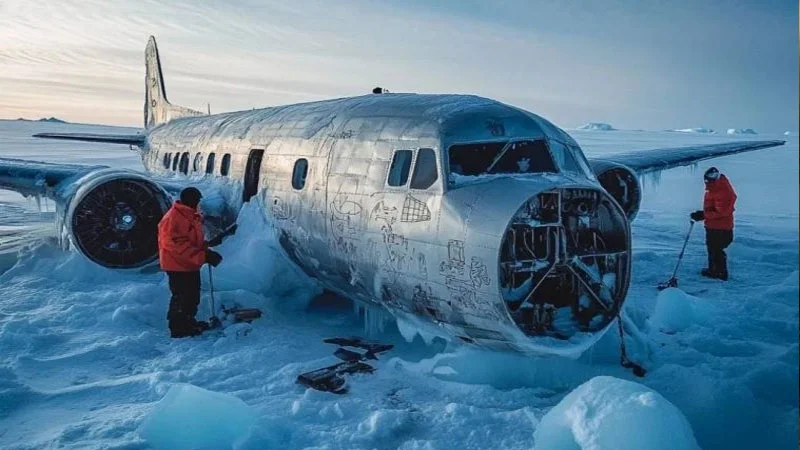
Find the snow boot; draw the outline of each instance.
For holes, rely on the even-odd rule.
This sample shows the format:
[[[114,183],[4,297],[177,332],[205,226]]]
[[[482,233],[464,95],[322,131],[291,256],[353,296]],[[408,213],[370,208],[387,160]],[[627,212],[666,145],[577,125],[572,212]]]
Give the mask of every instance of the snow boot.
[[[717,278],[713,272],[708,268],[703,268],[700,273],[702,277],[713,278],[711,279]]]

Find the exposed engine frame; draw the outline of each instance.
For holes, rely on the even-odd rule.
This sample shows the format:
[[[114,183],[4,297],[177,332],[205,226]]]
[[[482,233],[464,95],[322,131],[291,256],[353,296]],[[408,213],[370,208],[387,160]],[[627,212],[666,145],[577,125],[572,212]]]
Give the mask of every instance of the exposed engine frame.
[[[562,188],[542,192],[531,198],[516,213],[509,224],[501,248],[499,271],[501,291],[512,319],[526,335],[568,339],[579,332],[594,332],[603,329],[619,312],[630,282],[631,257],[629,224],[623,211],[612,197],[599,189],[579,188]]]

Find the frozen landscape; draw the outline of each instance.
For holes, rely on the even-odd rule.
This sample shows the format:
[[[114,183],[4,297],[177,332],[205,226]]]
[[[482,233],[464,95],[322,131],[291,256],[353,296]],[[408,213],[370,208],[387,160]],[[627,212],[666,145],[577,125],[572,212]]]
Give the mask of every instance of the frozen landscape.
[[[696,168],[676,169],[643,179],[644,200],[633,230],[633,281],[623,312],[631,326],[626,340],[631,358],[648,368],[643,379],[619,366],[619,335],[610,332],[577,360],[531,357],[482,351],[429,338],[374,311],[359,311],[350,301],[327,295],[285,261],[256,202],[240,213],[238,233],[219,248],[226,261],[213,272],[217,302],[233,301],[263,309],[266,316],[250,325],[233,325],[221,333],[183,340],[169,340],[165,316],[169,299],[165,274],[148,271],[115,271],[99,267],[78,254],[61,251],[54,243],[53,206],[6,191],[0,193],[0,449],[74,448],[176,448],[178,438],[185,448],[451,449],[706,449],[797,448],[798,420],[798,137],[759,134],[758,139],[786,139],[785,146],[703,162]],[[702,207],[702,172],[713,164],[729,177],[738,194],[734,243],[729,250],[731,279],[726,283],[698,276],[706,260],[703,230],[695,227],[679,274],[680,288],[658,292],[655,286],[670,276],[689,224],[688,213]],[[0,121],[0,157],[141,169],[139,155],[125,146],[36,140],[29,136],[40,131],[131,133],[133,129],[39,122]],[[333,346],[321,342],[324,337],[360,335],[396,346],[378,361],[376,373],[351,377],[349,393],[340,396],[306,389],[294,383],[297,374],[334,363]],[[747,134],[717,135],[700,128],[685,132],[601,131],[603,127],[570,132],[588,155],[749,139]],[[204,294],[199,316],[209,314],[208,278],[204,269]]]

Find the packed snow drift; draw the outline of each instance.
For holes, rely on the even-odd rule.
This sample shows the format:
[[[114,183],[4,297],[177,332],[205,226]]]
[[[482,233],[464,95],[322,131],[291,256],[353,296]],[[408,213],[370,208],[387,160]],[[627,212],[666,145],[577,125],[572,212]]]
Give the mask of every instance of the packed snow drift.
[[[213,273],[216,304],[234,302],[263,309],[265,317],[196,338],[170,340],[165,319],[169,297],[165,274],[149,270],[119,272],[98,267],[79,254],[62,252],[53,241],[53,206],[37,203],[0,190],[0,354],[0,449],[76,448],[211,448],[449,449],[625,449],[671,444],[673,448],[724,449],[796,449],[798,417],[798,140],[792,136],[784,147],[703,162],[697,169],[675,169],[644,185],[644,201],[633,227],[633,281],[625,306],[625,340],[630,358],[649,369],[644,379],[619,366],[619,336],[615,328],[578,359],[538,358],[479,350],[447,342],[326,293],[283,258],[258,203],[251,203],[239,214],[239,232],[218,248],[225,260]],[[735,240],[729,249],[730,281],[725,283],[698,276],[706,261],[703,230],[695,226],[678,276],[680,288],[657,292],[656,285],[670,276],[688,228],[688,214],[702,204],[704,168],[714,165],[730,178],[738,194]],[[27,136],[42,131],[112,131],[97,127],[31,122],[0,122],[0,156],[141,168],[137,155],[120,146],[33,140]],[[396,346],[374,363],[377,372],[349,377],[349,393],[337,395],[305,389],[295,383],[296,375],[337,362],[323,337],[361,335]],[[572,133],[590,156],[637,149],[723,142],[747,137],[657,132],[577,132]],[[200,319],[210,315],[209,273],[204,269]]]

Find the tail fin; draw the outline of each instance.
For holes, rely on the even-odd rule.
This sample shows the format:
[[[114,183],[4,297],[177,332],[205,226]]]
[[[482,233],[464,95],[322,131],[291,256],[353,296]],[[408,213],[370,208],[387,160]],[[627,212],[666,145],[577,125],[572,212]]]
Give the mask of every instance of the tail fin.
[[[177,118],[203,115],[203,113],[187,108],[171,104],[167,99],[158,51],[155,39],[152,35],[148,41],[145,53],[146,68],[144,118],[144,124],[145,128],[151,128]]]

